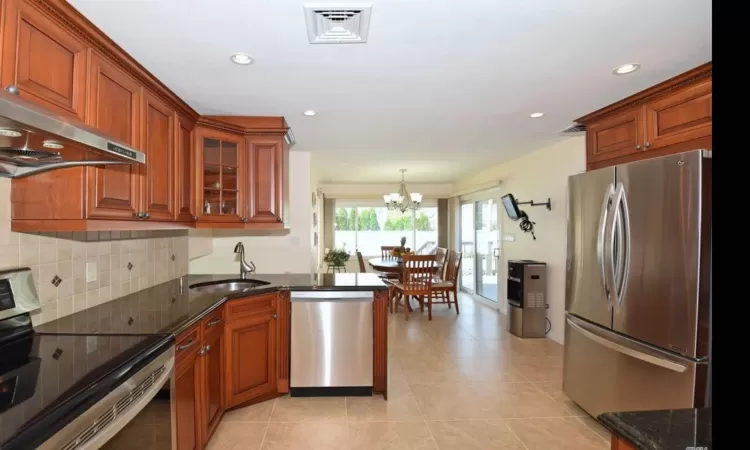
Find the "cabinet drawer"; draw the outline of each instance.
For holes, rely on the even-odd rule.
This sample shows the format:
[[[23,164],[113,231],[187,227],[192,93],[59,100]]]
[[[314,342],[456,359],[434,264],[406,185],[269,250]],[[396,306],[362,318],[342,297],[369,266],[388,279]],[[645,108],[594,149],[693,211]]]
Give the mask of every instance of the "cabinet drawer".
[[[177,336],[175,347],[175,351],[176,365],[179,367],[191,357],[200,350],[201,345],[200,324],[196,324],[186,331]]]
[[[216,332],[223,331],[224,324],[225,320],[224,315],[224,308],[219,308],[210,313],[204,318],[201,321],[201,325],[204,341],[208,340],[207,336]]]
[[[230,300],[227,304],[227,320],[232,321],[238,318],[242,318],[259,315],[275,314],[277,306],[277,293],[273,293],[249,297],[241,299]]]

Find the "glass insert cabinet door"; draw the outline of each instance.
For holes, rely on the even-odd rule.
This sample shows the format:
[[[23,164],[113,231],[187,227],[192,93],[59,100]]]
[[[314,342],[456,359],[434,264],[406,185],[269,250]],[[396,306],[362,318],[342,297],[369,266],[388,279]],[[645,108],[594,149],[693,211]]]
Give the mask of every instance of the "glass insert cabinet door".
[[[216,136],[203,136],[200,141],[202,146],[203,185],[202,186],[203,196],[200,208],[202,217],[226,221],[237,220],[241,221],[244,215],[241,205],[241,193],[239,188],[240,184],[241,168],[240,164],[242,147],[242,138],[232,139],[228,137]]]

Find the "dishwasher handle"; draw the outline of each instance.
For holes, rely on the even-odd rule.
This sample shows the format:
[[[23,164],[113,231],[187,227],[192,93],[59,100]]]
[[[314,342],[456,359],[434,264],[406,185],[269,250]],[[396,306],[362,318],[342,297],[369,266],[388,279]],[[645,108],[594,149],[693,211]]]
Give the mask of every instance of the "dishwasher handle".
[[[299,302],[373,302],[374,291],[300,291],[300,292],[291,292],[290,300],[292,303]]]

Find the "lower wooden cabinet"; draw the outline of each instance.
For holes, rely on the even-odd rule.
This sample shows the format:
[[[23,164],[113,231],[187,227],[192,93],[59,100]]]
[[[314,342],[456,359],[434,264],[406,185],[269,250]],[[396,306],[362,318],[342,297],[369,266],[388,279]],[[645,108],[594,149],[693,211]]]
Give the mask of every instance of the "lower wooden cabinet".
[[[178,340],[176,358],[175,390],[174,395],[177,450],[192,450],[202,448],[199,418],[201,386],[201,372],[200,349],[198,345],[191,343],[189,347],[179,350],[180,346],[188,345],[187,341],[182,343]]]
[[[271,394],[277,391],[276,368],[276,334],[277,330],[276,313],[265,314],[244,318],[234,321],[230,319],[226,326],[225,335],[227,356],[226,367],[226,399],[227,407],[233,407]]]
[[[209,318],[209,320],[203,323],[214,324],[204,333],[203,378],[203,397],[204,403],[202,409],[203,413],[202,422],[204,441],[207,442],[223,416],[224,408],[223,396],[224,378],[223,362],[224,356],[224,328],[222,318]]]

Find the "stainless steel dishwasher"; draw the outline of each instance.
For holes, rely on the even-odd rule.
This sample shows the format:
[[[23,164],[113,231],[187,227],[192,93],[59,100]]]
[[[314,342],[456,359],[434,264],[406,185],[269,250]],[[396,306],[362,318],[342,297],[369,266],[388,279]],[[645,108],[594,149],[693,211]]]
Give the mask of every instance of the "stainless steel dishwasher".
[[[308,291],[291,293],[290,396],[372,396],[373,376],[373,291]]]

